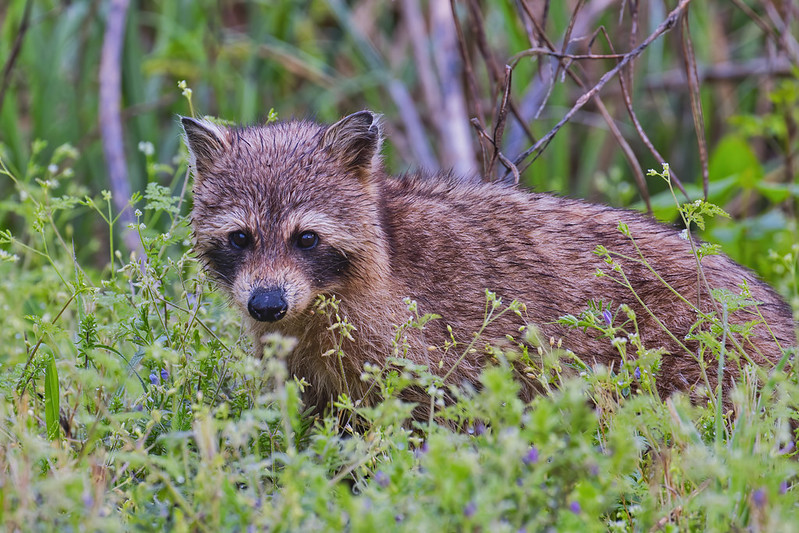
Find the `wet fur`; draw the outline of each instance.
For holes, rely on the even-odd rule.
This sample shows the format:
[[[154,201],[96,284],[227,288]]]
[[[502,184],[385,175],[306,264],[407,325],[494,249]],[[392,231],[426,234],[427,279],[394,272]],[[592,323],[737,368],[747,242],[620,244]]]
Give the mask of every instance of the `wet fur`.
[[[706,293],[698,294],[697,267],[688,242],[675,230],[636,213],[497,184],[463,180],[446,173],[386,176],[379,161],[381,137],[377,116],[363,111],[330,126],[304,121],[292,121],[265,126],[225,128],[206,122],[183,119],[195,177],[193,219],[196,252],[242,314],[260,353],[263,335],[273,331],[298,338],[288,362],[289,371],[311,383],[305,400],[321,407],[344,391],[359,399],[367,389],[360,377],[365,362],[384,366],[394,335],[393,324],[405,322],[409,314],[403,298],[417,300],[421,312],[442,315],[422,331],[408,330],[409,358],[443,374],[450,370],[462,351],[429,350],[449,339],[448,324],[457,340],[467,343],[484,322],[485,288],[495,292],[506,304],[515,298],[527,305],[526,319],[535,324],[546,338],[554,337],[590,364],[618,365],[618,352],[607,339],[554,324],[560,316],[582,312],[590,299],[629,305],[635,310],[645,347],[665,347],[658,387],[664,397],[676,390],[690,390],[701,382],[696,355],[684,352],[625,288],[594,271],[608,268],[593,251],[598,244],[630,258],[638,254],[616,227],[625,222],[644,256],[664,280],[691,302],[702,301],[703,311],[712,309]],[[726,256],[706,256],[701,263],[711,287],[740,292],[738,285],[745,280],[782,349],[796,344],[791,308],[768,286]],[[698,317],[639,262],[619,260],[639,297],[680,340]],[[354,341],[345,341],[344,378],[335,356],[322,356],[335,345],[328,317],[312,310],[318,294],[334,295],[341,299],[340,313],[355,325]],[[252,289],[267,286],[284,288],[290,307],[286,317],[274,323],[257,322],[247,314],[247,300]],[[755,362],[768,367],[783,355],[761,323],[744,347]],[[451,382],[477,384],[479,373],[489,357],[480,350],[466,357],[451,375]],[[507,346],[506,334],[513,334],[526,322],[510,312],[483,332],[483,341]],[[320,240],[314,256],[292,248],[293,236],[306,229],[316,231]],[[227,235],[241,229],[252,234],[252,249],[231,251]],[[520,376],[523,397],[530,398],[537,387]],[[730,317],[736,324],[754,319],[752,314],[741,310]],[[410,390],[407,400],[423,401],[425,395]],[[727,374],[732,380],[738,372],[733,364]],[[708,372],[713,387],[716,372]]]

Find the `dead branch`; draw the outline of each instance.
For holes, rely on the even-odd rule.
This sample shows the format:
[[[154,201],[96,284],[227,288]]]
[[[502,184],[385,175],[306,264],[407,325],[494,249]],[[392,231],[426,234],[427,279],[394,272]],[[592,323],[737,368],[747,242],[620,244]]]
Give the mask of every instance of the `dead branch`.
[[[614,68],[604,74],[592,88],[581,96],[565,116],[542,138],[534,145],[518,156],[513,162],[517,167],[532,154],[537,154],[534,161],[557,133],[571,118],[577,112],[601,90],[607,83],[611,79],[628,64],[639,55],[653,42],[663,34],[673,28],[686,8],[692,0],[681,0],[676,8],[672,10],[663,22],[637,47],[625,55]]]
[[[689,87],[690,102],[699,151],[702,174],[704,199],[708,200],[709,184],[708,153],[705,134],[705,127],[699,91],[699,84],[696,63],[696,59],[690,34],[687,12],[682,18],[682,44],[684,64]]]

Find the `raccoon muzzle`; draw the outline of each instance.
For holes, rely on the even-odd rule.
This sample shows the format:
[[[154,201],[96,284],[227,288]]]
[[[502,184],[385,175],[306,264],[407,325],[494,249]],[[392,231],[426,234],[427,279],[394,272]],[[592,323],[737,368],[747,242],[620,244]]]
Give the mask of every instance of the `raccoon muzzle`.
[[[256,320],[263,322],[275,322],[284,317],[288,310],[288,304],[285,299],[283,290],[276,288],[265,289],[263,288],[257,288],[252,291],[248,304],[248,310],[250,315]]]

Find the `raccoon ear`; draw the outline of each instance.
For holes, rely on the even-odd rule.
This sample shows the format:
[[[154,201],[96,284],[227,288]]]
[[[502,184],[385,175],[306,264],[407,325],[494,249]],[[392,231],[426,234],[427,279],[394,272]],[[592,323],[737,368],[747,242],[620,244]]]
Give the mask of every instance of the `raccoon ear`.
[[[379,162],[379,153],[383,138],[379,115],[367,110],[363,110],[348,116],[330,126],[325,130],[322,140],[322,147],[332,155],[340,160],[350,169],[358,172],[361,178],[369,175]]]
[[[188,117],[180,117],[184,132],[184,140],[189,151],[191,167],[200,170],[207,169],[218,156],[230,147],[227,130],[207,120],[199,120]]]

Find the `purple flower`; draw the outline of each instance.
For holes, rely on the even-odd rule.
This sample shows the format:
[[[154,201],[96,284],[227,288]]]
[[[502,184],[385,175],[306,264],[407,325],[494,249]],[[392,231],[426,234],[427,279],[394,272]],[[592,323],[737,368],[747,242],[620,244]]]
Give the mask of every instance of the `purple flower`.
[[[479,436],[485,433],[486,427],[484,423],[482,422],[477,422],[475,425],[475,435]]]
[[[153,372],[149,375],[149,379],[152,385],[157,385],[159,382],[159,376],[154,372]]]
[[[470,501],[465,507],[463,512],[465,517],[467,518],[471,518],[475,513],[477,508],[475,503],[474,501]]]
[[[86,508],[89,509],[94,506],[94,499],[91,493],[88,490],[83,492],[82,499],[83,503]]]
[[[165,367],[163,370],[162,368],[160,372],[161,380],[163,381],[167,381],[169,377],[169,373]]]
[[[604,319],[608,326],[612,325],[612,315],[608,309],[602,311],[602,315]]]
[[[641,372],[640,367],[636,367],[634,371],[634,376],[636,380],[640,380],[641,374]]]
[[[754,504],[758,507],[762,507],[766,502],[766,491],[762,488],[757,488],[752,494],[752,500]]]
[[[429,447],[427,443],[427,441],[424,441],[421,446],[413,449],[414,458],[419,459],[429,451]]]
[[[382,471],[375,472],[374,478],[376,483],[382,488],[386,488],[390,484],[390,480],[389,476]]]
[[[533,464],[537,462],[539,458],[539,452],[535,446],[531,446],[530,448],[524,456],[522,460],[525,465],[529,465]]]
[[[581,511],[581,507],[578,501],[572,501],[569,505],[569,510],[575,514],[579,514]]]
[[[788,489],[788,482],[784,480],[780,483],[779,490],[780,495],[783,495],[787,493]]]
[[[794,447],[794,445],[793,441],[789,441],[783,448],[779,449],[777,453],[780,455],[783,455],[788,453],[792,451]]]

